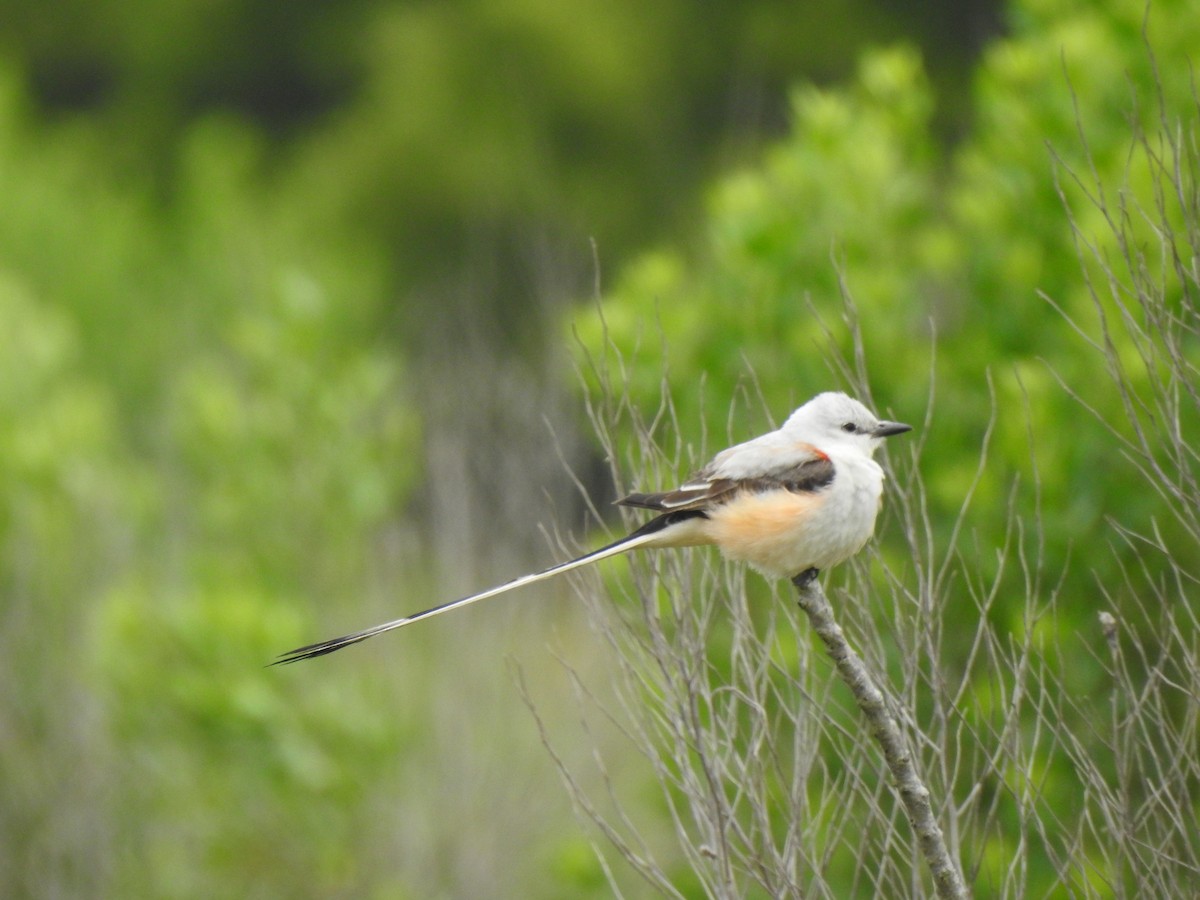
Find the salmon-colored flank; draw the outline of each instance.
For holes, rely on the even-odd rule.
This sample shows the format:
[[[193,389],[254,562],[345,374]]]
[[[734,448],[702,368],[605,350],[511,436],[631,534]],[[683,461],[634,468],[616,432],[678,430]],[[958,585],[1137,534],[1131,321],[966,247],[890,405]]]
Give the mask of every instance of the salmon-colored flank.
[[[823,500],[814,494],[774,491],[763,493],[746,493],[739,496],[737,502],[720,505],[710,509],[706,529],[712,541],[720,546],[730,558],[765,565],[780,557],[786,559],[792,556],[797,542],[798,524]]]

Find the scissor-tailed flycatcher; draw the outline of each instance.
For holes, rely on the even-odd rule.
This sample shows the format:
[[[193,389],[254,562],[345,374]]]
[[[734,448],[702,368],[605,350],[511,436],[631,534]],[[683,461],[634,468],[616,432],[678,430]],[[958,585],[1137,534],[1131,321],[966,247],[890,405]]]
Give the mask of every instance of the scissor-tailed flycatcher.
[[[843,393],[824,392],[796,410],[780,429],[722,451],[683,486],[667,493],[633,493],[617,503],[656,511],[660,514],[624,538],[577,558],[503,584],[375,627],[283,653],[276,663],[286,663],[326,654],[366,639],[634,549],[715,545],[729,558],[745,562],[769,577],[795,577],[800,585],[859,551],[871,537],[882,498],[884,471],[871,457],[883,438],[911,430],[911,426],[877,419],[866,407]]]

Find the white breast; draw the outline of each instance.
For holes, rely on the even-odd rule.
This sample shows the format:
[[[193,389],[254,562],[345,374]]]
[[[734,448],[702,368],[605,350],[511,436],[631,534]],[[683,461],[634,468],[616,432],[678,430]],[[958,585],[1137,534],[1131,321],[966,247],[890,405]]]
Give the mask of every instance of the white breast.
[[[808,529],[808,542],[812,559],[811,566],[823,570],[843,562],[862,548],[872,536],[875,522],[881,504],[884,475],[882,468],[870,458],[859,454],[834,457],[835,479],[828,487],[825,502],[816,510]]]

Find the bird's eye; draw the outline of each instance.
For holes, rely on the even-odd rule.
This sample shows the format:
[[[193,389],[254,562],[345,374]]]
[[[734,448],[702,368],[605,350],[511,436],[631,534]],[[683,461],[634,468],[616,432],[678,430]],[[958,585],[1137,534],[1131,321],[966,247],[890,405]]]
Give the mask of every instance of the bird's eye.
[[[857,432],[858,428],[855,424],[851,422],[847,422],[841,426],[842,430],[848,433],[853,433]]]

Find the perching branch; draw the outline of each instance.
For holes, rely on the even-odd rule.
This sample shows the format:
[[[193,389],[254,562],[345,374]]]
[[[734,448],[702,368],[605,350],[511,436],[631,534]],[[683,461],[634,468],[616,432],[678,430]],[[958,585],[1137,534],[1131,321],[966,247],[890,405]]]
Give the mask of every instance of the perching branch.
[[[894,717],[888,711],[882,693],[861,658],[849,644],[813,571],[809,570],[793,579],[798,591],[800,608],[807,614],[813,629],[823,642],[843,679],[851,689],[857,704],[866,718],[872,735],[880,745],[897,787],[908,818],[916,834],[921,852],[930,868],[939,898],[958,898],[964,900],[970,896],[960,872],[948,851],[942,831],[932,811],[929,791],[916,767]]]

